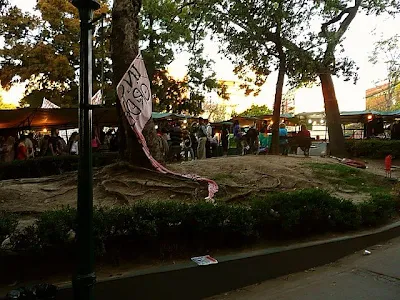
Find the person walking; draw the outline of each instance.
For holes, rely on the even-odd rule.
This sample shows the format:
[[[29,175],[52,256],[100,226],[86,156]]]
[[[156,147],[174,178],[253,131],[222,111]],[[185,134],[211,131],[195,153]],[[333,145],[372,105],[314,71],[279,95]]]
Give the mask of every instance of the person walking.
[[[223,155],[226,156],[228,155],[229,137],[229,132],[226,125],[224,123],[223,125],[221,135],[221,140],[223,152]]]
[[[205,126],[203,118],[200,117],[199,120],[199,127],[197,132],[198,140],[198,147],[197,151],[198,159],[206,159],[206,147],[207,137],[206,126]]]

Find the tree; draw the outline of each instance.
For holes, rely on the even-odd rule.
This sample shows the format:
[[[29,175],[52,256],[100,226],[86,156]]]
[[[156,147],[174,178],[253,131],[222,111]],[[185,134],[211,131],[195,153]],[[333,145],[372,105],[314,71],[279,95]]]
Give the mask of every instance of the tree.
[[[265,115],[270,115],[272,114],[272,110],[266,105],[260,105],[262,106],[252,104],[250,108],[247,109],[241,113],[236,116],[251,117],[257,117]]]
[[[113,81],[115,88],[138,53],[139,39],[139,21],[138,16],[141,6],[141,0],[114,0],[112,12],[111,54],[113,70]],[[150,161],[148,160],[132,130],[122,110],[121,103],[117,101],[117,110],[119,114],[119,141],[120,151],[122,158],[129,161],[135,165],[145,167],[151,167]],[[156,160],[163,162],[163,157],[160,144],[155,129],[154,121],[150,118],[145,127],[143,133],[151,153]]]
[[[400,95],[398,92],[399,87],[400,71],[400,35],[397,34],[387,39],[383,39],[374,43],[374,49],[372,53],[369,58],[369,61],[374,64],[377,64],[378,62],[382,62],[386,65],[387,73],[385,80],[387,83],[387,88],[385,85],[384,98],[385,101],[384,106],[384,110],[388,111],[400,107]]]
[[[206,120],[207,119],[211,122],[221,122],[226,120],[227,116],[227,106],[226,101],[223,101],[219,103],[215,103],[209,102],[204,104],[203,109],[204,107],[204,112],[206,116]]]
[[[394,14],[399,12],[400,6],[398,1],[388,0],[339,0],[335,1],[314,1],[319,10],[318,13],[322,20],[320,32],[313,39],[319,44],[325,47],[317,47],[316,50],[297,46],[292,41],[285,41],[288,47],[293,47],[305,58],[312,64],[305,65],[305,69],[300,71],[306,74],[312,79],[314,75],[318,76],[321,84],[325,107],[326,120],[330,142],[330,150],[333,155],[340,156],[345,156],[346,154],[343,132],[340,119],[340,114],[333,82],[332,75],[344,76],[345,80],[353,79],[357,81],[357,69],[353,61],[346,57],[339,56],[344,50],[342,43],[345,34],[355,17],[360,11],[364,11],[368,15],[373,14],[378,15],[384,13]]]
[[[213,0],[214,21],[223,20],[223,26],[214,27],[215,32],[224,35],[223,41],[230,40],[235,47],[225,47],[225,51],[239,57],[236,62],[239,69],[246,70],[245,74],[252,69],[256,76],[252,81],[256,86],[260,86],[271,68],[271,63],[275,63],[275,69],[281,70],[285,69],[291,83],[295,85],[300,83],[320,81],[324,98],[331,153],[338,156],[345,156],[344,138],[341,126],[339,109],[332,79],[332,75],[343,75],[347,81],[351,78],[357,79],[356,69],[353,61],[348,58],[338,55],[338,48],[343,52],[342,42],[344,35],[357,13],[362,9],[368,14],[380,14],[386,12],[393,14],[400,10],[397,1],[387,0],[362,0],[348,1],[344,0],[324,1],[280,1],[252,2],[241,5],[229,0],[223,1]],[[285,77],[280,72],[278,78],[274,108],[274,112],[281,108],[278,105],[281,83]],[[322,22],[320,31],[314,32],[309,25],[311,17],[316,22]],[[293,24],[284,32],[286,22]],[[253,55],[259,51],[263,55]],[[285,67],[282,58],[286,59]],[[271,61],[274,56],[279,58]],[[277,111],[273,119],[277,118]],[[281,63],[278,69],[277,62]]]
[[[152,89],[154,96],[154,110],[178,113],[185,112],[196,115],[202,113],[202,104],[205,98],[205,93],[214,90],[219,91],[222,87],[218,84],[213,71],[213,61],[203,56],[204,47],[202,42],[205,36],[203,17],[203,13],[195,10],[194,3],[183,0],[174,1],[170,0],[164,1],[158,1],[143,0],[142,9],[139,14],[140,26],[139,34],[140,38],[140,44],[147,67],[149,76],[152,80]],[[166,70],[168,65],[174,60],[176,52],[187,51],[190,55],[187,74],[184,79],[178,80],[171,77]]]
[[[35,13],[24,13],[15,6],[8,7],[0,20],[0,34],[5,37],[5,42],[0,52],[0,56],[2,60],[0,78],[3,86],[8,87],[16,76],[23,82],[28,80],[26,94],[23,101],[33,107],[39,107],[44,96],[59,105],[66,107],[72,107],[77,105],[78,82],[79,54],[79,18],[77,9],[67,0],[41,0],[36,3]],[[99,53],[101,46],[99,42],[99,31],[95,29],[94,66],[94,89],[100,88],[100,57]],[[109,11],[106,0],[102,0],[101,8],[95,12],[95,18]],[[98,29],[99,23],[95,27]]]
[[[268,76],[273,71],[279,71],[276,86],[273,112],[272,153],[279,154],[279,124],[285,74],[289,71],[288,66],[297,64],[298,56],[292,54],[292,49],[284,44],[284,39],[295,40],[306,27],[309,17],[312,12],[312,7],[304,5],[304,1],[298,0],[285,1],[245,2],[227,0],[223,1],[205,2],[205,6],[212,7],[209,14],[211,28],[222,43],[221,51],[229,57],[235,65],[234,72],[247,83],[240,86],[245,89],[247,94],[253,93],[257,95]]]

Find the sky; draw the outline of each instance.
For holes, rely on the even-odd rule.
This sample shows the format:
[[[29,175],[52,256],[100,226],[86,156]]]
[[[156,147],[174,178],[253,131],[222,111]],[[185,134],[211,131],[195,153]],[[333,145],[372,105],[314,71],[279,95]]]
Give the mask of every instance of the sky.
[[[384,64],[373,65],[368,61],[368,57],[372,52],[375,41],[380,40],[382,36],[386,38],[400,32],[400,18],[395,19],[383,16],[379,17],[358,14],[352,23],[345,35],[344,47],[346,55],[355,61],[359,69],[359,79],[356,85],[351,82],[346,82],[339,78],[334,78],[335,88],[340,110],[344,111],[359,110],[365,109],[365,90],[372,87],[379,81],[384,80],[386,74]],[[231,97],[229,103],[237,112],[241,112],[253,104],[262,105],[266,104],[271,108],[273,103],[275,86],[277,75],[275,72],[270,75],[259,96],[257,97],[244,97],[240,91],[236,91]],[[305,88],[298,91],[295,97],[296,113],[308,111],[324,111],[321,87],[316,86],[312,88]],[[215,69],[218,79],[230,81],[237,79],[233,72],[233,66],[227,59],[218,54],[218,44],[208,40],[205,45],[205,49],[206,55],[215,61]],[[186,70],[186,65],[188,61],[188,56],[185,52],[177,56],[174,62],[170,65],[169,70],[172,75],[176,77],[184,77]],[[16,5],[27,11],[31,11],[36,3],[36,0],[11,0],[10,3]],[[23,92],[23,87],[15,87],[11,93],[3,94],[5,102],[15,101],[17,95]]]

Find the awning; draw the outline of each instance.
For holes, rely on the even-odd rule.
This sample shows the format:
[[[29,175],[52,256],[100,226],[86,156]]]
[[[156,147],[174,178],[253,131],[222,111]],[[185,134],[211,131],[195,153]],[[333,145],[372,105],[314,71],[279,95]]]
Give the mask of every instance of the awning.
[[[50,127],[56,127],[65,129],[72,128],[77,128],[79,121],[77,108],[44,109],[40,108],[20,108],[22,109],[8,110],[0,110],[0,129],[8,129],[17,128],[22,129],[31,128],[33,129]],[[118,118],[117,111],[115,107],[109,108],[93,108],[93,126],[118,126]],[[155,120],[172,119],[186,119],[193,117],[181,114],[152,112],[152,116]]]

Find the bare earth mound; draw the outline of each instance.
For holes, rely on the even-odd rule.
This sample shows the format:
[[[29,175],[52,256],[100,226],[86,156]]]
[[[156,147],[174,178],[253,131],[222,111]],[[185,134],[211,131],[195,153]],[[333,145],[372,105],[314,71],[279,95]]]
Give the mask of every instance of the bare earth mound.
[[[265,193],[273,191],[288,191],[306,188],[324,188],[341,197],[356,201],[360,201],[366,197],[364,193],[343,190],[331,184],[323,178],[316,178],[308,162],[337,163],[332,159],[315,158],[271,156],[250,156],[225,157],[185,162],[168,166],[171,170],[184,174],[196,174],[215,180],[218,184],[220,190],[216,196],[216,200],[223,200],[229,202],[243,200],[248,194]],[[203,201],[207,194],[207,185],[179,177],[160,174],[155,171],[135,168],[123,163],[118,163],[94,171],[94,205],[111,207],[122,205],[128,205],[140,200]],[[76,203],[77,187],[77,172],[73,172],[60,175],[35,179],[24,179],[0,181],[0,210],[10,211],[29,214],[68,205],[74,207]]]

